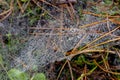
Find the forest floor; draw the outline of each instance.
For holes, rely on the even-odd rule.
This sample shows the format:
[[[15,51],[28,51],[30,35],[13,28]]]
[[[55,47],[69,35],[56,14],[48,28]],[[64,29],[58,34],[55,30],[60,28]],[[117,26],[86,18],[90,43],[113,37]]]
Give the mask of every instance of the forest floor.
[[[57,0],[6,0],[0,1],[0,59],[0,80],[120,80],[120,1],[114,0]]]

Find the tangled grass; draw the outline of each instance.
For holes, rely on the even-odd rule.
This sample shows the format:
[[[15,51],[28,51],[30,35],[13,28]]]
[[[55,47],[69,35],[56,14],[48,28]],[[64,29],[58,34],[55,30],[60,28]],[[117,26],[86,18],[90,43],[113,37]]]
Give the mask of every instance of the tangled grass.
[[[19,51],[23,49],[17,49],[13,47],[19,47],[18,43],[22,44],[29,40],[28,39],[29,37],[33,36],[38,38],[40,37],[41,38],[45,37],[46,41],[44,42],[47,42],[44,49],[46,49],[51,48],[52,45],[52,49],[47,50],[49,54],[50,50],[54,52],[60,52],[61,50],[62,58],[59,63],[54,61],[54,65],[51,65],[46,74],[47,77],[50,74],[49,78],[49,79],[53,80],[54,79],[50,76],[54,75],[54,78],[58,80],[77,80],[97,79],[102,80],[102,79],[106,80],[108,79],[119,80],[120,78],[119,68],[120,46],[120,23],[119,19],[120,17],[119,15],[120,1],[114,0],[107,0],[102,2],[90,0],[91,1],[83,1],[85,0],[80,1],[78,0],[76,4],[72,4],[70,3],[57,5],[52,3],[52,1],[48,0],[14,0],[0,0],[1,13],[0,14],[0,21],[3,22],[12,15],[19,13],[20,16],[18,18],[22,17],[26,17],[29,18],[30,25],[28,29],[30,30],[28,37],[23,39],[14,40],[11,36],[7,36],[6,40],[3,40],[3,36],[1,32],[1,42],[0,46],[1,54],[0,60],[1,68],[0,73],[1,71],[0,78],[2,80],[9,80],[8,77],[12,80],[16,80],[17,79],[12,79],[9,75],[9,71],[14,68],[17,68],[14,66],[11,67],[11,64],[14,64],[13,61],[15,58],[20,56]],[[36,70],[30,69],[32,70],[25,71],[30,75],[29,79],[33,80],[34,74],[39,72],[39,71],[35,65],[34,69]],[[23,66],[22,67],[26,68],[27,64],[22,61],[19,64]],[[73,42],[67,44],[67,39],[63,39],[67,37],[69,41],[72,37]],[[40,18],[40,24],[36,28],[35,23],[35,22],[39,20]],[[76,38],[73,36],[81,37],[72,45]],[[85,19],[90,16],[94,16],[95,20],[92,18]],[[93,39],[88,37],[92,35]],[[54,71],[51,75],[49,72]],[[9,42],[6,45],[5,41]],[[38,56],[37,54],[40,53],[39,50],[36,55]],[[6,51],[5,55],[2,54]],[[98,26],[102,24],[105,24],[101,26]],[[87,9],[82,9],[85,7]],[[56,22],[53,24],[54,20]],[[80,45],[84,43],[86,44],[82,45]],[[111,25],[115,25],[116,26],[111,26]],[[98,6],[102,6],[102,8],[100,7]],[[33,51],[31,51],[30,55]],[[64,44],[61,43],[64,42]],[[8,60],[5,59],[8,58]],[[48,22],[51,21],[50,23]],[[14,54],[17,53],[19,54]],[[48,63],[51,64],[53,63]],[[28,79],[23,79],[26,80]]]

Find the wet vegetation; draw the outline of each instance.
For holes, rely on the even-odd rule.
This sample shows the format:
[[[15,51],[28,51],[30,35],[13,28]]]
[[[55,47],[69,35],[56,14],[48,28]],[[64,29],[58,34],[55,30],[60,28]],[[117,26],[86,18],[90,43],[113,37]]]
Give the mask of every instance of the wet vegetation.
[[[0,0],[0,80],[120,80],[120,0]],[[71,30],[69,29],[73,29],[76,28],[80,30],[84,28],[86,32],[88,32],[92,29],[93,31],[92,33],[96,32],[96,39],[92,34],[89,40],[91,42],[87,42],[82,45],[80,45],[86,38],[87,35],[82,36],[78,42],[77,41],[73,48],[69,45],[66,50],[65,50],[61,53],[64,54],[64,59],[57,61],[51,62],[42,68],[46,70],[41,70],[40,71],[39,66],[33,65],[31,69],[25,70],[21,68],[28,66],[23,62],[24,63],[18,63],[23,66],[19,68],[18,69],[15,65],[14,60],[15,58],[20,56],[21,54],[20,53],[24,48],[29,40],[30,37],[33,36],[39,37],[39,35],[51,36],[54,35],[60,38],[59,43],[62,38],[60,37],[63,35],[69,35],[68,37],[72,35],[81,34],[79,33],[68,33],[66,32]],[[60,22],[60,27],[54,27],[54,29],[50,27],[45,27],[50,25],[46,25],[49,21],[53,21],[55,20],[59,22]],[[55,44],[54,38],[52,41],[51,37],[48,41],[50,42],[50,39],[51,39],[52,43],[56,45],[53,52],[58,52],[61,48],[56,42]],[[91,19],[86,22],[86,16],[94,16],[97,20],[95,21]],[[105,23],[105,25],[103,25],[99,28],[91,28],[92,27],[96,25],[99,25],[101,23]],[[43,27],[37,28],[38,22],[41,26],[45,26]],[[51,31],[55,34],[48,33],[46,33]],[[39,56],[38,55],[37,50],[35,55]],[[101,34],[98,37],[97,34]],[[78,25],[76,26],[73,25]]]

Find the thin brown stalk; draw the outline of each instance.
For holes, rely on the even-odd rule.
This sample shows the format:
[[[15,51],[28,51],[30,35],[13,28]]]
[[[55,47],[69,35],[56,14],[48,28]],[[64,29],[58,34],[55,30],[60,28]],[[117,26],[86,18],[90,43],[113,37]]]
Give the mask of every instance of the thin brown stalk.
[[[120,21],[118,20],[115,19],[117,18],[113,19],[110,19],[108,20],[116,24],[120,24]]]
[[[59,19],[57,19],[45,9],[41,6],[34,0],[32,0],[34,3],[44,11],[54,19],[57,20]]]
[[[9,6],[9,5],[6,1],[2,0],[0,0],[0,3],[7,6],[8,8]]]
[[[120,75],[120,73],[116,72],[114,72],[106,70],[99,65],[96,61],[97,60],[93,60],[96,65],[97,66],[102,70],[105,72],[110,73],[116,75]]]
[[[98,14],[87,11],[84,11],[83,9],[83,14],[87,14],[99,17],[107,17],[107,15]],[[114,16],[108,15],[109,20],[111,18],[120,18],[120,16]]]
[[[88,24],[81,26],[78,27],[80,28],[84,28],[88,27],[99,24],[105,22],[107,22],[107,20],[103,20],[99,21]]]
[[[60,11],[64,13],[61,9],[54,5],[44,0],[38,0],[43,2],[44,2],[44,3],[49,5],[57,9],[56,11]]]
[[[55,80],[59,80],[59,78],[64,68],[67,63],[67,60],[66,60],[58,74],[57,79]]]
[[[104,65],[106,69],[106,70],[110,70],[110,68],[108,64],[107,63],[107,62],[103,56],[104,55],[101,55]]]
[[[84,70],[84,74],[87,74],[87,65],[85,63]],[[87,75],[85,75],[84,78],[84,80],[87,80]]]
[[[1,18],[0,21],[2,21],[5,20],[12,12],[10,8],[8,11],[5,11],[9,13],[7,13],[3,15],[4,17]],[[9,12],[8,11],[9,11]]]
[[[1,13],[0,12],[0,16],[3,16],[1,20],[0,18],[0,22],[1,21],[5,19],[12,13],[13,9],[13,4],[14,0],[11,0],[10,5],[10,9],[8,9],[8,10]]]
[[[8,9],[8,10],[1,13],[0,12],[0,16],[2,16],[6,14],[12,10],[10,9]]]
[[[17,3],[22,13],[24,12],[24,10],[19,0],[17,0]]]
[[[71,7],[70,7],[66,4],[62,4],[66,6],[64,7],[66,7],[72,21],[74,21],[75,20],[74,15],[72,10],[71,12]],[[61,6],[62,6],[62,5],[61,4]]]
[[[116,28],[105,34],[96,39],[89,43],[84,47],[80,50],[82,50],[88,47],[92,44],[104,37],[110,34],[120,28],[120,26]]]
[[[111,42],[120,40],[120,37],[110,40],[105,41],[95,45],[90,47],[91,48],[96,47],[101,45],[106,44]]]
[[[71,78],[71,80],[74,80],[72,68],[69,61],[67,60],[68,65],[69,67]]]
[[[73,53],[66,52],[65,54],[68,56],[73,57],[80,54],[86,53],[90,53],[99,52],[99,53],[104,52],[115,54],[117,53],[114,51],[109,51],[111,50],[107,51],[109,50],[99,49],[87,49],[89,50],[86,49],[81,51],[80,50],[76,51]]]

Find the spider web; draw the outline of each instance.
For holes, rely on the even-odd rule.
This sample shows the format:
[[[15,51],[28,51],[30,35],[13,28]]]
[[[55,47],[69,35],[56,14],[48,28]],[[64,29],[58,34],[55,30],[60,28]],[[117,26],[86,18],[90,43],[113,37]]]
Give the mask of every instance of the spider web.
[[[60,20],[49,20],[43,25],[42,23],[44,22],[41,20],[39,20],[37,26],[35,27],[30,28],[35,30],[34,31],[29,39],[26,43],[26,45],[22,51],[21,49],[20,56],[14,59],[14,63],[16,68],[19,68],[25,71],[26,70],[30,70],[34,68],[35,65],[41,69],[47,65],[56,61],[60,61],[64,59],[66,59],[65,52],[66,52],[72,49],[78,44],[78,48],[80,46],[84,46],[89,43],[101,36],[110,31],[108,30],[107,26],[107,23],[105,22],[95,25],[90,26],[86,28],[81,28],[82,25],[85,25],[93,22],[100,21],[98,18],[90,15],[84,15],[85,19],[78,24],[69,23],[72,22],[68,19],[67,19],[61,24],[62,23],[58,21]],[[118,30],[109,35],[108,35],[92,44],[91,45],[91,46],[99,43],[108,40],[116,38],[116,36],[119,36],[120,31]],[[111,30],[117,27],[111,23],[110,22],[109,29]],[[99,48],[103,48],[108,47],[105,45],[101,45],[103,46],[99,46]],[[84,38],[79,44],[79,42],[84,36]],[[110,45],[113,44],[111,41]],[[67,59],[69,58],[68,56]],[[61,27],[62,25],[62,29]],[[69,25],[66,25],[67,24]]]

